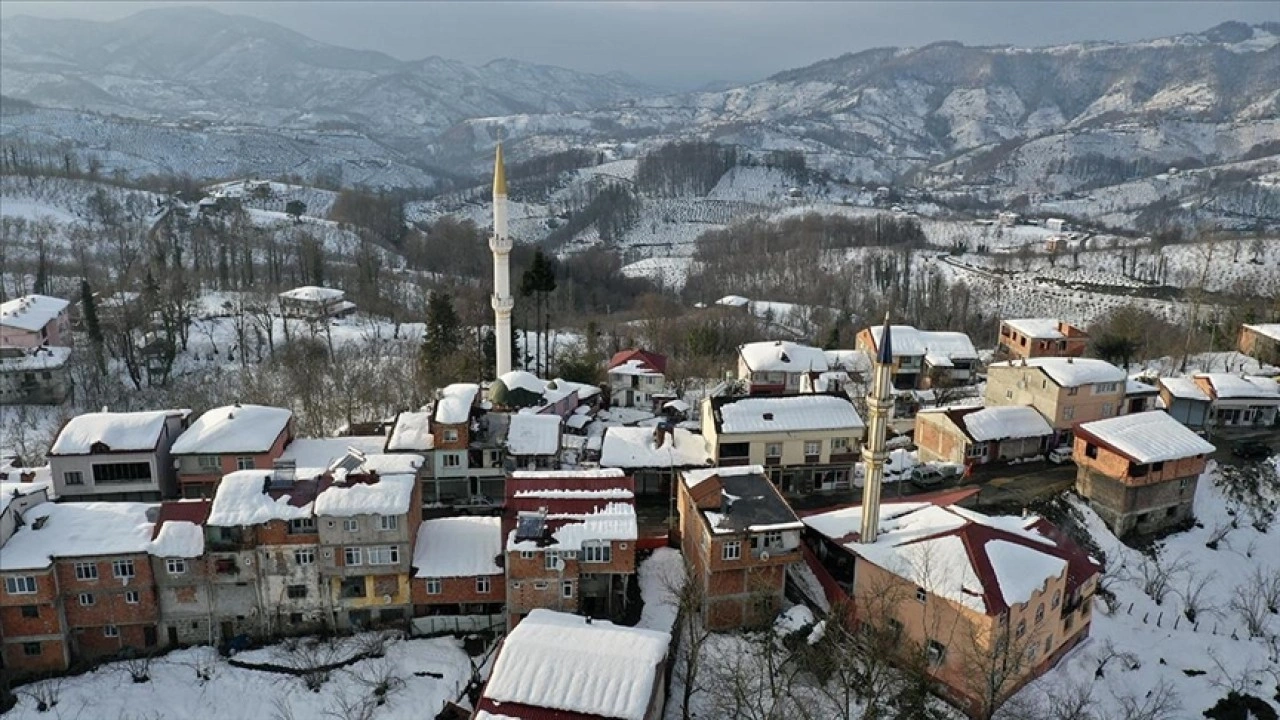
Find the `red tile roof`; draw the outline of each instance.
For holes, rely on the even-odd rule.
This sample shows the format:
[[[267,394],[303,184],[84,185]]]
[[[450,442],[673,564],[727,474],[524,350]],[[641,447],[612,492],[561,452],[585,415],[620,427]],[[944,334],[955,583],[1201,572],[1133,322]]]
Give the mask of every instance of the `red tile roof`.
[[[203,500],[171,501],[162,502],[153,528],[152,539],[157,538],[164,523],[170,521],[186,521],[201,527],[205,524],[211,508],[212,501],[208,499]]]
[[[665,373],[667,358],[663,355],[640,349],[630,349],[616,353],[609,362],[608,369],[612,369],[626,363],[631,360],[638,360],[650,368],[660,373]]]

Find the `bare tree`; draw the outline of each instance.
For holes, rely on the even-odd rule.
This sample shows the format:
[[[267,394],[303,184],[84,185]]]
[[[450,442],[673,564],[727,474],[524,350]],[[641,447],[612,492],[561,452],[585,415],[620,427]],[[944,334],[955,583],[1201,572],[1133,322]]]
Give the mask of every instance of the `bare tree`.
[[[1189,564],[1183,556],[1167,560],[1161,556],[1159,548],[1154,548],[1151,552],[1142,554],[1136,570],[1143,590],[1158,605],[1162,605],[1174,588],[1177,579],[1189,570]]]
[[[1139,691],[1135,690],[1114,695],[1120,714],[1115,720],[1172,720],[1181,716],[1183,712],[1182,704],[1173,686],[1167,680],[1161,679],[1155,686],[1140,696]]]
[[[700,670],[703,664],[703,651],[711,635],[703,620],[705,593],[696,569],[686,557],[681,573],[674,577],[667,577],[663,579],[667,592],[677,601],[677,633],[679,637],[679,645],[674,673],[675,677],[681,684],[680,706],[683,720],[692,720],[691,703],[694,696],[703,690]]]
[[[1183,613],[1190,622],[1195,623],[1198,617],[1205,613],[1214,610],[1205,596],[1206,589],[1216,580],[1216,573],[1212,571],[1202,574],[1197,574],[1189,568],[1177,592],[1183,604]]]
[[[46,712],[57,706],[61,696],[62,678],[50,678],[31,683],[16,690],[15,695],[27,697],[35,704],[37,712]]]

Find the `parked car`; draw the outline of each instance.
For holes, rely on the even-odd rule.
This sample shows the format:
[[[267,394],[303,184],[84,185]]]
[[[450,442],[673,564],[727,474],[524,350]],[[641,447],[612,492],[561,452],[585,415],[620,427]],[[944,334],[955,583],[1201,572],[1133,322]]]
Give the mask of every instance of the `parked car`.
[[[911,470],[910,481],[912,485],[922,489],[933,489],[943,487],[951,484],[960,476],[960,469],[954,466],[946,465],[940,466],[920,465]]]
[[[1248,459],[1262,459],[1270,457],[1274,452],[1267,444],[1257,440],[1243,440],[1234,444],[1232,448],[1232,453],[1237,457]]]
[[[1056,464],[1061,464],[1072,460],[1073,456],[1073,448],[1064,446],[1053,449],[1048,454],[1047,458],[1049,462]]]

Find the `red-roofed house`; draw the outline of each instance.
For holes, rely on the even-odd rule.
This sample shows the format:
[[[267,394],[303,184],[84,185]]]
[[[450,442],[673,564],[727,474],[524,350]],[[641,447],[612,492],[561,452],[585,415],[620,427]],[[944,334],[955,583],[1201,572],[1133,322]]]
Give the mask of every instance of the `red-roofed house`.
[[[639,349],[631,349],[616,353],[608,363],[607,371],[612,405],[645,409],[653,409],[658,405],[675,397],[667,389],[665,375],[668,358],[659,354]]]
[[[155,585],[162,642],[167,645],[213,644],[216,639],[214,626],[210,621],[213,612],[208,565],[204,561],[204,532],[211,505],[209,499],[162,502],[154,527],[149,552]]]

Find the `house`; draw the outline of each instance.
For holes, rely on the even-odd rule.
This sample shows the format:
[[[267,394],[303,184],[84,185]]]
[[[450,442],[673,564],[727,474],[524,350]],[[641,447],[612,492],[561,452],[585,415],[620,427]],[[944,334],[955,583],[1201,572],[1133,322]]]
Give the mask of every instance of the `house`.
[[[1272,426],[1277,423],[1280,404],[1280,385],[1275,378],[1218,373],[1202,373],[1193,376],[1194,382],[1211,397],[1211,422],[1219,428]]]
[[[534,611],[504,638],[489,678],[476,705],[474,720],[513,720],[520,717],[553,720],[660,720],[664,711],[666,666],[670,635],[660,631],[622,626],[569,614],[539,609]]]
[[[541,407],[544,403],[544,395],[547,383],[531,373],[524,371],[514,370],[499,377],[492,382],[489,389],[489,399],[494,407],[512,411],[527,408]]]
[[[43,346],[32,348],[0,346],[0,406],[28,404],[58,405],[65,401],[71,393],[73,385],[67,364],[71,352],[71,348]]]
[[[0,556],[0,573],[4,586],[0,599],[0,642],[5,666],[19,674],[65,671],[72,663],[116,655],[131,649],[142,653],[157,647],[158,611],[147,550],[152,536],[151,505],[129,502],[89,502],[85,503],[41,503],[23,513],[23,524],[5,544]]]
[[[335,626],[341,629],[362,628],[408,620],[412,612],[411,580],[414,545],[422,521],[420,487],[417,472],[424,461],[420,455],[351,456],[330,470],[332,478],[316,497],[314,511],[320,546],[319,571],[327,602],[333,607]]]
[[[1085,331],[1061,320],[1049,318],[1025,318],[1001,321],[996,355],[1001,359],[1051,357],[1083,357],[1087,348],[1089,337]]]
[[[355,304],[345,300],[345,294],[342,290],[312,286],[304,286],[280,293],[278,299],[282,316],[286,318],[295,318],[316,321],[349,314],[355,310]]]
[[[124,413],[101,412],[84,414],[71,419],[60,430],[48,454],[56,496],[62,499],[153,501],[177,496],[178,488],[174,476],[171,448],[186,426],[189,410],[168,410]]]
[[[1197,481],[1215,447],[1162,411],[1152,411],[1081,424],[1077,427],[1073,455],[1078,468],[1076,487],[1118,537],[1133,533],[1146,534],[1193,520]]]
[[[667,358],[663,355],[639,349],[631,349],[616,353],[610,360],[607,367],[607,375],[610,391],[610,403],[616,406],[652,410],[662,403],[676,397],[667,390],[665,375]]]
[[[423,521],[419,528],[414,548],[412,590],[414,624],[420,632],[430,633],[442,630],[485,630],[504,621],[505,589],[502,520],[498,517],[457,516],[436,518]]]
[[[213,497],[217,484],[223,476],[239,470],[270,470],[294,437],[293,413],[288,409],[238,403],[212,409],[202,414],[170,449],[177,463],[178,482],[183,498]]]
[[[997,461],[1019,460],[1041,455],[1048,449],[1054,430],[1035,408],[1027,406],[970,406],[921,410],[916,417],[914,439],[921,461],[938,461],[975,466]]]
[[[14,299],[0,304],[0,346],[31,348],[46,346],[71,347],[73,343],[69,312],[70,301],[59,298],[34,294]]]
[[[1033,406],[1049,423],[1054,430],[1053,447],[1069,446],[1072,428],[1078,423],[1113,417],[1120,414],[1123,406],[1127,377],[1124,371],[1102,360],[1087,358],[1042,357],[990,364],[987,369],[988,379],[985,396],[986,406]]]
[[[158,628],[165,645],[176,646],[216,643],[215,626],[209,621],[214,612],[208,566],[204,561],[205,545],[205,524],[211,508],[210,500],[167,501],[160,505],[148,548],[155,586],[159,617]]]
[[[1065,229],[1066,221],[1059,218],[1049,218],[1045,220],[1044,227],[1051,232],[1061,232]]]
[[[1241,353],[1252,357],[1260,362],[1275,365],[1280,365],[1280,322],[1269,324],[1246,324],[1241,327],[1238,338],[1238,349]]]
[[[865,433],[865,425],[849,399],[841,395],[794,395],[766,397],[720,397],[704,399],[701,417],[701,433],[712,456],[713,464],[721,466],[763,465],[783,493],[806,494],[813,492],[847,490],[850,486],[853,464],[857,461],[859,445]]]
[[[997,214],[996,219],[998,224],[1002,226],[1013,226],[1017,224],[1020,217],[1019,214],[1011,211],[1004,211]]]
[[[562,422],[558,415],[523,412],[510,416],[506,442],[506,446],[510,467],[529,470],[558,468],[558,456],[560,451]]]
[[[829,370],[826,354],[820,349],[788,341],[769,341],[744,344],[738,348],[738,379],[746,383],[748,395],[759,395],[795,394],[800,391],[801,377],[810,373],[821,373]]]
[[[512,627],[535,608],[545,608],[600,617],[621,618],[636,571],[635,546],[638,535],[633,481],[618,469],[513,473],[507,484],[503,528],[505,542],[508,627]]]
[[[1166,411],[1177,420],[1188,427],[1198,429],[1206,426],[1211,416],[1212,396],[1191,378],[1181,377],[1159,378],[1159,397]]]
[[[672,481],[676,472],[683,470],[709,467],[712,463],[712,456],[703,437],[684,428],[659,425],[654,427],[634,426],[612,426],[605,429],[598,464],[604,468],[618,468],[634,478],[636,494],[670,497]]]
[[[459,382],[441,390],[430,415],[429,428],[423,428],[423,420],[419,415],[401,416],[392,432],[394,438],[410,432],[421,434],[422,439],[414,441],[418,445],[426,444],[425,432],[429,429],[433,451],[429,456],[431,462],[425,467],[422,498],[425,504],[434,509],[486,504],[494,506],[500,503],[506,474],[503,442],[507,431],[507,416],[489,412],[481,399],[479,385]]]
[[[1157,403],[1161,390],[1156,386],[1130,377],[1126,382],[1124,399],[1121,412],[1125,414],[1133,414],[1157,409]]]
[[[782,605],[787,567],[800,560],[800,532],[803,526],[760,465],[682,471],[677,495],[681,551],[694,570],[692,580],[700,585],[699,595],[703,598],[702,617],[708,628],[720,630],[760,625],[773,619]]]
[[[940,331],[923,331],[910,326],[896,325],[891,327],[892,345],[891,349],[894,360],[894,387],[900,390],[924,389],[938,385],[968,384],[974,381],[979,364],[978,353],[965,333]],[[856,348],[872,356],[876,356],[883,331],[883,326],[865,327],[856,337]]]
[[[920,665],[937,682],[943,695],[969,713],[984,716],[1028,681],[1044,673],[1090,634],[1092,602],[1103,568],[1063,533],[1040,517],[987,516],[956,505],[977,492],[970,488],[881,505],[876,541],[861,542],[862,507],[852,506],[803,516],[806,561],[826,590],[829,602],[851,614],[850,620],[901,662]],[[998,676],[983,669],[999,667]]]
[[[30,508],[50,500],[50,483],[46,481],[27,481],[29,482],[3,480],[5,474],[0,470],[0,548],[23,525],[22,515]]]

